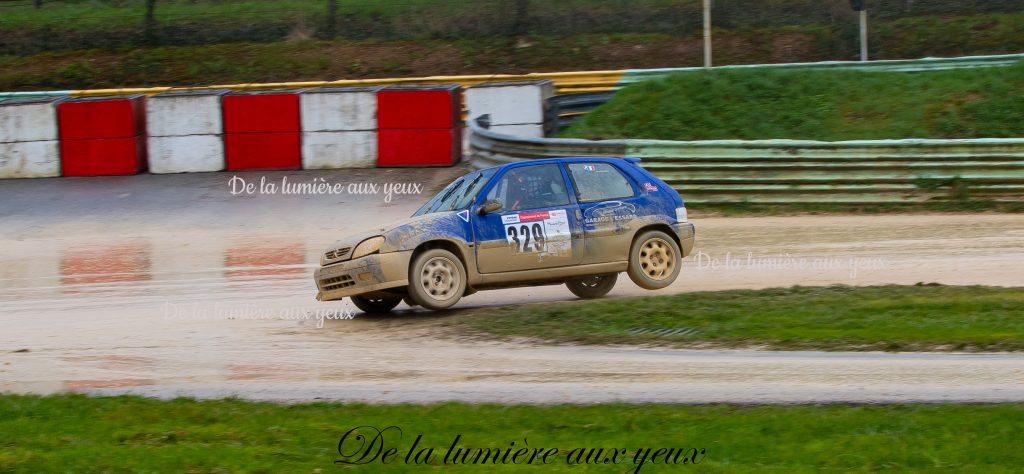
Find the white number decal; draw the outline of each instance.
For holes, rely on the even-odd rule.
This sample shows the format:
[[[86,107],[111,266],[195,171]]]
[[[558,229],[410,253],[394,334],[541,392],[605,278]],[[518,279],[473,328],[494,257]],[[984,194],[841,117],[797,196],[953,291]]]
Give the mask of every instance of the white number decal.
[[[571,252],[570,236],[567,212],[563,209],[547,211],[525,212],[515,214],[502,215],[506,237],[510,250],[514,253],[538,253],[542,256],[549,255],[567,255]]]
[[[545,244],[547,239],[546,226],[544,222],[533,222],[535,223],[512,224],[506,226],[506,234],[507,240],[513,251],[518,253],[531,252],[539,252],[545,249]]]

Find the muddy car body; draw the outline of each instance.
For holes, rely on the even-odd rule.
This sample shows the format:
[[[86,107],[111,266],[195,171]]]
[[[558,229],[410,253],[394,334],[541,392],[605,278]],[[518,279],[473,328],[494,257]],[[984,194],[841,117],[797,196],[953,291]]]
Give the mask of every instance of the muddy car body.
[[[558,158],[515,163],[476,171],[460,177],[426,203],[412,218],[395,225],[345,238],[324,253],[314,277],[319,291],[317,299],[328,301],[351,297],[358,307],[369,312],[387,312],[401,301],[435,310],[451,306],[463,296],[481,290],[506,287],[565,283],[574,294],[585,298],[602,296],[612,289],[618,273],[625,272],[641,287],[655,290],[670,285],[680,273],[680,260],[693,250],[694,226],[687,221],[685,205],[676,191],[637,165],[634,159],[597,158]]]

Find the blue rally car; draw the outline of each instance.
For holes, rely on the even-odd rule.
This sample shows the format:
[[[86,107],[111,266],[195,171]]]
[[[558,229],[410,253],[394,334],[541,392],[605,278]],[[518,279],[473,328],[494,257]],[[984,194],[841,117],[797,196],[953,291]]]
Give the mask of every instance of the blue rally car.
[[[461,176],[424,204],[409,220],[376,231],[344,238],[324,253],[314,276],[319,292],[316,299],[328,301],[351,297],[356,307],[371,313],[389,312],[402,301],[434,310],[448,308],[465,296],[484,289],[563,283],[579,298],[600,298],[612,289],[620,272],[626,272],[634,283],[645,289],[661,289],[671,284],[680,273],[681,259],[691,253],[695,236],[694,224],[688,222],[685,205],[676,191],[636,164],[638,159],[592,158],[581,157],[534,160],[480,170]]]

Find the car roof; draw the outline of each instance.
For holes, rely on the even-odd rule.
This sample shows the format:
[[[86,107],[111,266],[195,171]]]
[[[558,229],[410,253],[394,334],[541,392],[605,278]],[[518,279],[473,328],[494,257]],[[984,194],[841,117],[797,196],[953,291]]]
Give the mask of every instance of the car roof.
[[[619,162],[636,163],[640,161],[639,158],[629,157],[584,156],[578,156],[574,157],[560,157],[537,159],[532,159],[505,164],[493,167],[485,168],[486,169],[500,169],[539,164],[558,163],[591,162]]]

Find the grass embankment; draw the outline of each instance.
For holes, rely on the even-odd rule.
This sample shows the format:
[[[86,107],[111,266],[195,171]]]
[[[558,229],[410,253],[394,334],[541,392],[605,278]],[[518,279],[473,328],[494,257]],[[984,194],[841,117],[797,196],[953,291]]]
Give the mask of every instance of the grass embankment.
[[[1011,67],[942,71],[914,74],[891,72],[825,71],[712,71],[683,74],[629,86],[566,132],[566,136],[593,138],[636,138],[679,140],[746,139],[795,139],[834,140],[924,138],[991,138],[1024,136],[1024,62]]]
[[[341,435],[356,426],[399,426],[404,434],[399,441],[393,429],[385,434],[385,447],[398,449],[388,465],[377,461],[354,467],[369,472],[419,472],[438,468],[454,438],[461,434],[459,447],[473,449],[466,466],[442,466],[462,472],[635,472],[637,452],[648,457],[638,472],[662,472],[697,469],[703,472],[718,472],[923,471],[939,469],[950,472],[1014,472],[1024,463],[1024,453],[1015,442],[1024,419],[1024,408],[1021,404],[921,406],[743,406],[596,405],[592,406],[405,405],[309,404],[288,406],[232,400],[206,401],[184,400],[162,401],[132,397],[96,398],[69,395],[46,397],[0,395],[0,472],[327,472],[345,467],[334,464]],[[521,448],[525,437],[530,448],[558,449],[543,465],[539,457],[533,463],[471,465],[476,448]],[[706,449],[698,466],[653,464],[648,460],[658,448]],[[619,450],[618,463],[583,466],[566,464],[576,448]],[[431,466],[406,463],[405,456],[420,433],[418,449],[435,448]],[[357,444],[345,444],[345,452],[355,453]]]
[[[676,295],[518,306],[474,311],[458,316],[450,323],[456,327],[498,337],[526,337],[564,343],[601,344],[643,344],[676,347],[758,347],[782,350],[813,349],[817,350],[958,351],[1024,351],[1024,291],[1020,288],[962,287],[921,285],[912,286],[850,287],[842,286],[684,293]]]
[[[395,77],[696,66],[701,64],[701,37],[695,34],[671,35],[658,33],[600,34],[533,35],[521,41],[499,36],[455,39],[390,40],[384,39],[293,40],[264,43],[231,43],[208,45],[110,47],[115,43],[92,43],[96,37],[74,43],[74,50],[28,55],[0,55],[0,91],[218,84]],[[943,17],[909,17],[872,23],[872,59],[1024,52],[1024,13],[995,13],[978,15]],[[716,30],[715,64],[740,64],[852,59],[856,56],[856,38],[830,25],[804,25]],[[53,30],[48,37],[63,38],[67,35]]]

